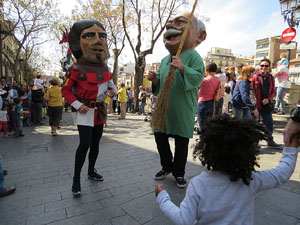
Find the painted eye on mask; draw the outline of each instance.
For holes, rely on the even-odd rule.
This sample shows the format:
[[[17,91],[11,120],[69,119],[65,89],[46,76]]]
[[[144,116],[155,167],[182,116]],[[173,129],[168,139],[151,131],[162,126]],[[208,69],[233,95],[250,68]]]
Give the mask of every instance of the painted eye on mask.
[[[92,39],[92,37],[96,34],[94,32],[90,32],[85,34],[81,37],[88,40]]]
[[[107,36],[105,35],[99,34],[99,39],[105,41],[103,40],[107,40]]]

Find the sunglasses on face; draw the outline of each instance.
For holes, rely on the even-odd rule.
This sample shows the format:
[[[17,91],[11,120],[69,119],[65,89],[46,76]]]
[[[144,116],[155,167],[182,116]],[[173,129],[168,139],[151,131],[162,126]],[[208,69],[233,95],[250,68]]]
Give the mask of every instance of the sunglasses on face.
[[[260,67],[269,67],[269,65],[260,65]]]

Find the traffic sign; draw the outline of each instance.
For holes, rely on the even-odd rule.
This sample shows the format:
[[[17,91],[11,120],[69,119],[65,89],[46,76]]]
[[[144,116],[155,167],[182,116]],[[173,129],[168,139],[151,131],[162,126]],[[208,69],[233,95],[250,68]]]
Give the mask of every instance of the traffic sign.
[[[288,43],[281,43],[280,45],[280,49],[283,50],[292,49],[296,49],[297,47],[297,43],[295,42],[292,42]]]
[[[282,33],[281,37],[284,42],[289,42],[293,40],[296,36],[296,30],[294,28],[288,27],[290,28],[285,29]]]

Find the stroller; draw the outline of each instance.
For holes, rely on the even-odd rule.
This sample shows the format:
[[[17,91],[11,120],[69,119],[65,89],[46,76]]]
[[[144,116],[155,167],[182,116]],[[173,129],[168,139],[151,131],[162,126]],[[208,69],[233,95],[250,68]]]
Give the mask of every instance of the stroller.
[[[25,114],[24,112],[23,119],[23,125],[30,126],[31,124],[31,113],[27,113]],[[29,99],[23,99],[22,106],[24,111],[27,111],[31,112],[30,103]]]

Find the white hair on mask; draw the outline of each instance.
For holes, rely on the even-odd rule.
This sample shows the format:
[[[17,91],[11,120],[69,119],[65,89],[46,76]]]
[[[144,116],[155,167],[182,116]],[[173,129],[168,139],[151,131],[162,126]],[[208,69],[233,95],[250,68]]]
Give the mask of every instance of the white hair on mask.
[[[197,19],[197,31],[200,32],[202,30],[206,30],[206,28],[203,22],[202,21]]]

